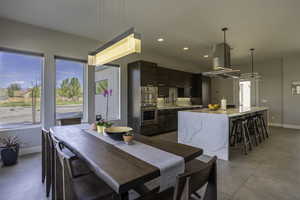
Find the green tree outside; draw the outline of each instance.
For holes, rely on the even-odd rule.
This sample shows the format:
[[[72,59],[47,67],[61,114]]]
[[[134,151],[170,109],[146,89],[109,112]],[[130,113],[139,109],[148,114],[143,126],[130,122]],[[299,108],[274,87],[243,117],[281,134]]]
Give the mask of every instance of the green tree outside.
[[[12,85],[11,83],[7,89],[8,98],[9,97],[14,97],[15,90],[16,91],[20,91],[21,89],[21,88],[20,84],[14,83],[12,83]]]

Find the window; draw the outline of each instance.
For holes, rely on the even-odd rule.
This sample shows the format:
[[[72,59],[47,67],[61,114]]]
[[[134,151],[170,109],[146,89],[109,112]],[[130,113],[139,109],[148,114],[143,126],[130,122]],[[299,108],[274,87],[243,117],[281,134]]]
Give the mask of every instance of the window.
[[[96,115],[101,115],[103,119],[110,120],[119,120],[120,118],[120,68],[119,66],[111,65],[106,65],[102,66],[98,66],[96,67],[95,76],[95,111]]]
[[[81,61],[69,60],[71,59],[56,58],[56,119],[79,117],[83,117],[83,86],[84,68],[86,64],[85,62]]]
[[[251,105],[251,81],[241,81],[240,84],[240,88],[239,92],[240,91],[239,95],[240,101],[240,106],[246,107],[250,107]]]
[[[35,55],[27,53],[23,53],[12,51],[8,51],[0,50],[0,129],[15,128],[26,125],[39,124],[40,122],[41,89],[41,75],[43,63],[43,59],[42,55]]]

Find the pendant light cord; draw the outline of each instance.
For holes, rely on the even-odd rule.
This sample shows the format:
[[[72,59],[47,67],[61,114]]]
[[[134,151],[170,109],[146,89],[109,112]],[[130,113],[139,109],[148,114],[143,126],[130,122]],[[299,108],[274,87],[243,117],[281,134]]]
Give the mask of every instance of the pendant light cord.
[[[226,32],[228,29],[229,28],[226,27],[222,28],[222,29],[224,37],[224,42],[223,47],[224,45],[224,67],[227,67],[227,57],[226,42]]]
[[[251,65],[252,79],[254,76],[254,50],[256,49],[252,48],[250,49],[251,53]]]

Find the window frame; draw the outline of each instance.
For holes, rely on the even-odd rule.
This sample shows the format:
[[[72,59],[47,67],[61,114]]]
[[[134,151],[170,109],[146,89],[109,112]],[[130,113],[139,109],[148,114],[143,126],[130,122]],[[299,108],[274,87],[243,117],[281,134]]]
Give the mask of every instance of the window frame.
[[[44,109],[43,108],[43,101],[42,103],[43,97],[42,99],[43,93],[44,82],[43,79],[43,69],[45,65],[45,55],[44,53],[26,50],[14,49],[15,48],[1,47],[0,45],[0,52],[10,53],[17,54],[25,56],[33,56],[38,57],[42,59],[42,63],[40,72],[41,77],[40,82],[41,89],[40,94],[40,119],[38,123],[25,124],[21,124],[11,127],[6,127],[0,128],[0,132],[12,131],[25,129],[29,129],[37,127],[41,127],[42,123],[42,119],[43,115],[42,113]]]
[[[54,91],[54,121],[57,123],[56,106],[56,100],[57,94],[56,87],[57,79],[56,75],[57,71],[57,66],[56,61],[59,60],[64,60],[69,61],[78,62],[83,64],[83,86],[82,84],[83,91],[83,95],[82,112],[82,122],[84,122],[87,120],[85,119],[87,115],[86,112],[89,112],[86,110],[87,106],[84,106],[87,104],[86,100],[85,95],[88,94],[86,83],[87,77],[87,73],[88,61],[84,59],[82,59],[71,57],[58,55],[54,55],[54,61],[55,73],[55,77],[54,84],[55,82]]]

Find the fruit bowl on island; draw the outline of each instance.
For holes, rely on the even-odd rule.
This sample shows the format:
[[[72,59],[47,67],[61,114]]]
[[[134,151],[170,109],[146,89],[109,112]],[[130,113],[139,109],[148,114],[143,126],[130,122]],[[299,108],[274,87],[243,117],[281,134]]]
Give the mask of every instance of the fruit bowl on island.
[[[220,107],[220,105],[218,104],[209,104],[208,106],[209,110],[214,111],[218,110]]]

